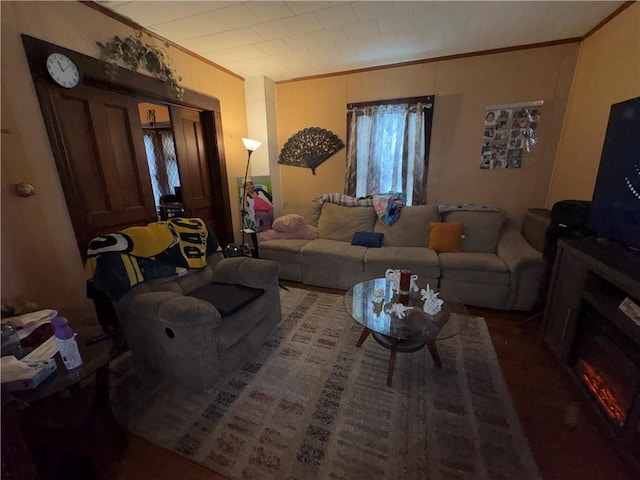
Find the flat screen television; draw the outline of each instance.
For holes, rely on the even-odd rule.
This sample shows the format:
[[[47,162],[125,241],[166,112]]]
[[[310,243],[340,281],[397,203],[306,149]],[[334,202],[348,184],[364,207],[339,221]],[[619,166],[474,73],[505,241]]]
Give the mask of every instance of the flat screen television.
[[[634,249],[640,249],[640,96],[611,106],[604,144],[589,215],[586,225],[599,236],[614,240]]]

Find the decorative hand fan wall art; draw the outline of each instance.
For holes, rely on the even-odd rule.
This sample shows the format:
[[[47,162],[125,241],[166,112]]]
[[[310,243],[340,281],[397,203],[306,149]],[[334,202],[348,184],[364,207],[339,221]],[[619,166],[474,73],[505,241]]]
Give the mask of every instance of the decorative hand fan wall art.
[[[278,163],[285,165],[310,168],[315,176],[315,168],[343,148],[344,144],[340,138],[332,132],[318,127],[310,127],[299,131],[291,136],[284,145],[280,153]]]

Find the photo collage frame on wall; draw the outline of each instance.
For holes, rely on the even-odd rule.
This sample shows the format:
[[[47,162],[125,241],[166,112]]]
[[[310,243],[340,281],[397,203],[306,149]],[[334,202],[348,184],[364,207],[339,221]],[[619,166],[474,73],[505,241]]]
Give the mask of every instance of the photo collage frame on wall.
[[[485,112],[483,126],[483,135],[480,166],[481,169],[516,168],[522,168],[523,153],[532,151],[533,147],[537,142],[536,130],[540,123],[541,112],[539,108],[532,106],[515,106],[511,108],[506,106],[502,108],[488,107]]]

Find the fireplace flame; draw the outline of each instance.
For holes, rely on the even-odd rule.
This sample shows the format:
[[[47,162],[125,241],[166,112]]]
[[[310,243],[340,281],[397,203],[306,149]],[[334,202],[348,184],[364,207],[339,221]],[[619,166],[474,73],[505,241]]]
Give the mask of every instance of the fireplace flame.
[[[580,360],[580,365],[582,372],[581,377],[584,383],[596,399],[610,419],[616,422],[621,427],[625,422],[627,413],[616,397],[614,388],[606,377],[600,374],[594,367],[584,360]]]

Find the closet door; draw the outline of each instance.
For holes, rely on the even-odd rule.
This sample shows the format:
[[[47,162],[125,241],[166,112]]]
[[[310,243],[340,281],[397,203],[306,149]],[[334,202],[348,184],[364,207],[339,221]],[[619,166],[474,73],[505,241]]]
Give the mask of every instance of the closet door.
[[[216,215],[214,206],[215,202],[212,185],[211,167],[203,133],[203,128],[199,111],[174,106],[170,106],[170,114],[176,149],[176,154],[180,175],[183,204],[189,215],[200,218],[208,222],[211,227],[216,231]]]
[[[130,96],[84,85],[69,90],[43,82],[38,89],[42,104],[48,107],[43,110],[70,214],[81,254],[85,255],[88,242],[95,236],[120,230],[129,226],[145,224],[157,219],[136,100]]]

